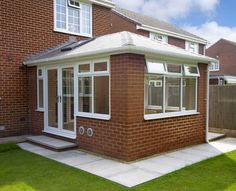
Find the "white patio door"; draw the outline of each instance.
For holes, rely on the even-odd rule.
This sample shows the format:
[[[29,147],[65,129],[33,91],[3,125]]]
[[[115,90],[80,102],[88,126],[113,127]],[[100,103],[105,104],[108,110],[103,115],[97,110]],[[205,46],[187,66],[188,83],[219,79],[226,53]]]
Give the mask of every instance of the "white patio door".
[[[74,111],[74,66],[70,67],[57,67],[47,68],[46,77],[46,101],[45,124],[45,129],[44,127],[45,132],[69,138],[76,138],[75,126]]]

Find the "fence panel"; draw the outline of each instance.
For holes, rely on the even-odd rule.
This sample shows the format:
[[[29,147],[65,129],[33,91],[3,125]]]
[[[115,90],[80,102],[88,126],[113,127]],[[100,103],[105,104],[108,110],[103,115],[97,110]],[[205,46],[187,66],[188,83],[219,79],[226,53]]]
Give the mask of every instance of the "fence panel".
[[[236,130],[236,85],[218,86],[213,85],[215,86],[210,86],[209,103],[209,127],[223,129]]]

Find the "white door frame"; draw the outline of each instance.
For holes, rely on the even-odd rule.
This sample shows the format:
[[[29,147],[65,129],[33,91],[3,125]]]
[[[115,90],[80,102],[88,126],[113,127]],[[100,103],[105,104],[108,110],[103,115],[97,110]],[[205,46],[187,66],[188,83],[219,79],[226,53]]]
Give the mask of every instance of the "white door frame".
[[[75,91],[74,92],[74,131],[71,131],[63,129],[63,115],[62,108],[63,110],[63,105],[62,101],[59,102],[58,103],[57,108],[58,106],[58,114],[57,112],[58,118],[58,128],[48,126],[48,71],[54,69],[58,70],[57,71],[57,95],[60,96],[61,96],[61,100],[62,100],[62,69],[67,68],[73,68],[74,76],[74,90],[75,90],[75,81],[76,81],[75,76],[75,66],[73,65],[63,65],[61,66],[47,66],[45,69],[45,86],[44,90],[45,94],[44,93],[45,99],[45,103],[44,122],[44,132],[72,139],[76,139],[76,125],[75,106],[75,102],[76,98],[75,95]]]

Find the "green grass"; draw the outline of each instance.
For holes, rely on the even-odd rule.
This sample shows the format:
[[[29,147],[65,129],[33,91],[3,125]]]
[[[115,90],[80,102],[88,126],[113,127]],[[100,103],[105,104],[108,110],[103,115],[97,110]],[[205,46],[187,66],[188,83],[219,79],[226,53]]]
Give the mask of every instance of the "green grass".
[[[160,191],[164,190],[171,191],[186,191],[192,190],[201,191],[215,191],[219,190],[236,191],[236,151],[207,160],[188,167],[136,187],[129,189],[119,185],[82,171],[67,166],[28,152],[22,150],[12,144],[6,145],[0,145],[0,191],[79,191],[124,191],[128,190],[133,191]]]
[[[17,144],[11,143],[3,143],[5,144],[0,144],[0,153],[7,152],[8,151],[20,149],[19,146],[15,145]]]

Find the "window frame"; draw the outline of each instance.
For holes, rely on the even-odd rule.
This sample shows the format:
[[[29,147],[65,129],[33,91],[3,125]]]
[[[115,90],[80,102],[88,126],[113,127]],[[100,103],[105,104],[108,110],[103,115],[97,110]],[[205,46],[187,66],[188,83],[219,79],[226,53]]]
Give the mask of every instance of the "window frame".
[[[72,5],[70,2],[70,0],[67,0],[68,4],[68,6],[78,9],[81,9],[81,6]],[[77,0],[72,0],[79,3],[79,4],[81,3]]]
[[[212,62],[210,66],[209,67],[209,71],[211,72],[220,71],[220,65],[219,61],[217,62]],[[216,66],[217,66],[217,67],[216,68]]]
[[[81,77],[91,77],[92,79],[92,98],[91,96],[92,102],[92,112],[80,112],[79,109],[79,95],[76,96],[77,101],[76,104],[76,116],[80,117],[97,119],[106,120],[110,120],[111,118],[111,87],[110,68],[110,61],[107,57],[106,59],[100,59],[89,61],[81,62],[77,65],[76,74],[76,81],[78,81],[78,78]],[[108,76],[109,78],[109,114],[104,114],[94,113],[94,77],[98,77],[100,76]],[[107,71],[100,71],[95,72],[94,69],[94,65],[97,63],[101,63],[103,62],[107,62]],[[79,73],[79,65],[83,65],[86,64],[90,64],[90,72],[83,73]],[[78,88],[79,90],[79,86],[78,84]],[[77,93],[78,95],[78,92]]]
[[[58,0],[54,0],[54,19],[53,17],[54,23],[54,30],[55,32],[59,32],[67,34],[78,35],[76,36],[92,37],[93,31],[93,25],[92,27],[93,19],[92,15],[93,9],[92,4],[90,3],[85,3],[82,1],[81,3],[79,0],[80,6],[80,8],[76,7],[72,6],[74,5],[69,5],[69,4],[68,0],[66,0],[66,29],[58,28],[57,25],[57,19],[56,2]],[[80,25],[80,33],[74,32],[69,31],[68,20],[68,9],[70,8],[79,9],[80,11],[80,16],[79,21],[80,19],[79,27]],[[90,9],[90,34],[84,33],[82,31],[82,10],[82,4],[89,5]]]
[[[183,65],[184,75],[187,77],[200,77],[200,74],[198,66],[190,65],[183,64],[185,65]],[[197,74],[191,73],[187,71],[187,67],[195,67],[197,70]]]
[[[173,117],[190,115],[194,115],[199,114],[198,109],[198,79],[200,75],[196,76],[186,76],[183,70],[183,67],[187,64],[182,64],[182,73],[183,74],[179,75],[168,73],[162,74],[164,73],[159,74],[155,74],[146,72],[145,74],[144,85],[145,86],[145,82],[146,76],[159,76],[163,77],[163,102],[162,107],[163,113],[153,114],[146,114],[146,108],[149,107],[147,101],[148,96],[148,92],[145,91],[146,89],[145,87],[144,89],[144,119],[147,120],[151,120],[164,118]],[[174,112],[166,112],[166,78],[180,78],[180,111]],[[193,78],[196,80],[195,95],[195,109],[191,110],[184,110],[183,99],[183,80],[186,78]],[[194,66],[192,65],[186,65],[189,66]],[[172,64],[174,63],[170,63],[168,64]]]
[[[45,111],[45,94],[44,96],[45,92],[45,71],[44,67],[37,67],[37,107],[36,111],[43,112]],[[40,98],[39,97],[40,93],[39,95],[39,81],[42,80],[43,82],[43,99],[42,97],[43,101],[43,107],[40,107],[39,102]],[[39,74],[39,70],[42,70],[42,74],[40,77]]]
[[[167,35],[162,35],[164,34],[150,32],[149,34],[149,38],[152,40],[165,44],[168,44],[168,40],[169,40]],[[162,39],[161,39],[157,37],[160,37],[161,35]],[[157,38],[155,38],[156,36]]]
[[[195,42],[189,41],[185,41],[185,50],[194,54],[199,54],[199,44]],[[194,47],[194,51],[192,51],[194,52],[190,51],[190,46],[193,42]]]

